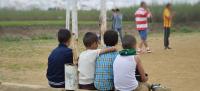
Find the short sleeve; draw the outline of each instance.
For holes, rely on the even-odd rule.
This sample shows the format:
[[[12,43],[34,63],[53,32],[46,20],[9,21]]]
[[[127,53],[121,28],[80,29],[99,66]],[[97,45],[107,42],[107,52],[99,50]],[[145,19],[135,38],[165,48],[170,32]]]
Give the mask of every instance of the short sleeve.
[[[94,50],[94,55],[97,57],[100,55],[101,49],[96,49],[98,50]]]

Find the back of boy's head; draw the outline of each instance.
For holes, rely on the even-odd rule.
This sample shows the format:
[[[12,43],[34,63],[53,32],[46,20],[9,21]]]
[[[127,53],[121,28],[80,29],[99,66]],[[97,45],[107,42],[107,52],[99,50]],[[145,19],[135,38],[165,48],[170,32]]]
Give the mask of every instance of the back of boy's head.
[[[83,42],[86,48],[87,47],[91,47],[93,43],[98,42],[98,37],[95,33],[89,32],[88,32],[84,35]]]
[[[125,35],[122,40],[122,47],[125,49],[132,49],[136,44],[136,38],[134,36],[130,35]]]
[[[141,7],[145,6],[146,4],[145,0],[144,2],[143,0],[140,4]]]
[[[167,3],[166,6],[166,8],[170,8],[172,4],[171,3]]]
[[[116,10],[114,9],[112,9],[112,12],[116,12]]]
[[[120,9],[118,8],[116,8],[116,12],[120,12]]]
[[[109,30],[105,32],[104,35],[104,42],[106,46],[115,46],[118,42],[118,33],[117,32],[112,30]]]
[[[69,30],[67,29],[60,29],[58,32],[57,36],[58,38],[59,43],[64,43],[68,42],[71,38],[71,34]]]

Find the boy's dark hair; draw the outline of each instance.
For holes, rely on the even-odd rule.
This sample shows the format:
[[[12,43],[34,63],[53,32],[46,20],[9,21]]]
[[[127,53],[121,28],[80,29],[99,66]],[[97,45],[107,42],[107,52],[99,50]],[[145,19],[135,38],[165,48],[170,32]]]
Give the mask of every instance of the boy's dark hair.
[[[60,29],[58,32],[57,36],[58,38],[59,43],[65,43],[69,41],[71,37],[71,34],[69,30],[67,29]]]
[[[88,32],[84,35],[83,42],[86,48],[87,47],[91,47],[92,44],[96,42],[98,42],[98,37],[95,33],[89,32]]]
[[[116,12],[116,10],[114,9],[112,9],[112,12]]]
[[[104,35],[104,42],[106,46],[115,46],[118,42],[118,33],[117,32],[112,30],[109,30],[105,32]]]
[[[142,1],[140,4],[141,8],[142,7],[147,3],[143,1]]]
[[[117,7],[116,12],[120,12],[120,9],[118,8]]]
[[[133,45],[136,45],[136,38],[134,36],[130,35],[125,35],[122,40],[122,47],[125,49],[129,49],[133,48]]]
[[[171,3],[167,3],[166,5],[166,9],[167,8],[171,7]]]

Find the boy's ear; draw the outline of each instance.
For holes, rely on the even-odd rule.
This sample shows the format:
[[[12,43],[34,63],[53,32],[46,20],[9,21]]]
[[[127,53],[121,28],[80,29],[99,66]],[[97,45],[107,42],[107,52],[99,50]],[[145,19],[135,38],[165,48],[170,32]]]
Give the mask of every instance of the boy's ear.
[[[97,44],[99,44],[100,46],[101,43],[99,39],[97,42]]]
[[[133,48],[136,48],[138,46],[134,45],[133,44]]]
[[[68,44],[68,47],[71,43],[71,38],[65,43]]]

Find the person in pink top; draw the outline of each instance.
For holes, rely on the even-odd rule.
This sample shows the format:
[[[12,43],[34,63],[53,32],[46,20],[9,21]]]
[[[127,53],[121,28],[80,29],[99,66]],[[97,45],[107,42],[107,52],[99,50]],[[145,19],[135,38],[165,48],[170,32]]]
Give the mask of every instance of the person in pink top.
[[[135,16],[136,28],[139,33],[139,34],[141,38],[141,43],[139,44],[138,53],[139,53],[143,50],[141,50],[144,44],[145,47],[145,50],[149,53],[151,53],[151,51],[148,45],[147,40],[148,23],[148,18],[150,18],[152,16],[150,11],[147,7],[146,3],[145,2],[141,2],[140,8],[135,12]]]

